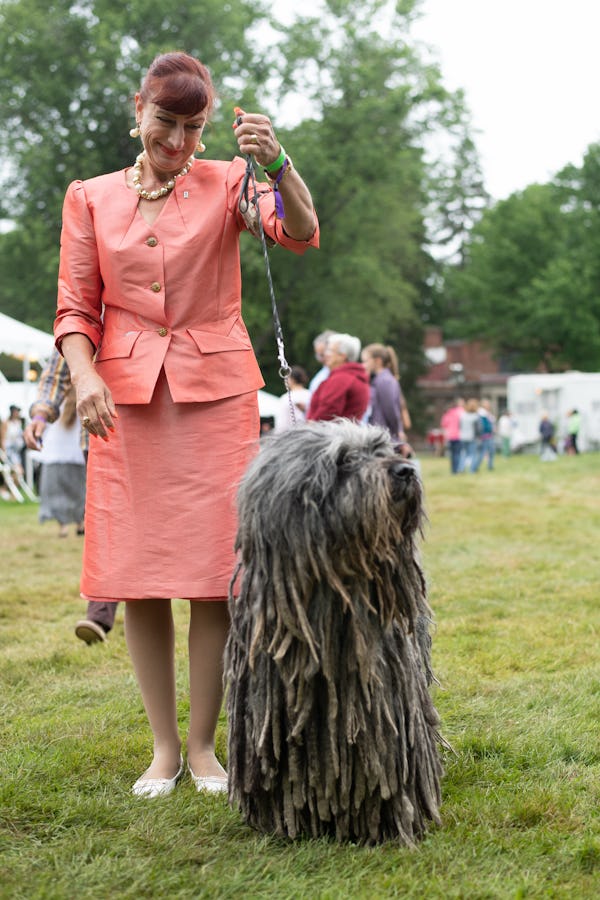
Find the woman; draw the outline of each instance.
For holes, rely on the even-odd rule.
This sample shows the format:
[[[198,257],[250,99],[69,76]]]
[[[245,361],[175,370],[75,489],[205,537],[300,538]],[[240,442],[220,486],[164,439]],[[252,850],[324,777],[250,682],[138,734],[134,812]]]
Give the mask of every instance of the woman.
[[[393,347],[375,343],[366,346],[362,351],[361,358],[370,378],[370,407],[368,417],[368,423],[386,428],[389,432],[393,442],[404,455],[410,455],[412,451],[407,442],[404,430],[404,423],[408,415],[404,403],[399,381],[399,368],[396,354]]]
[[[85,503],[85,459],[81,444],[81,427],[76,412],[76,404],[75,392],[72,386],[67,391],[59,419],[48,427],[45,432],[40,457],[41,466],[39,522],[56,519],[59,524],[59,537],[64,538],[68,536],[68,523],[76,523],[76,532],[79,536],[84,533],[83,523]]]
[[[70,185],[65,197],[55,337],[66,359],[77,394],[77,411],[90,436],[82,594],[92,600],[125,600],[125,635],[154,739],[153,762],[132,788],[138,796],[170,794],[184,772],[176,710],[172,597],[189,599],[190,722],[187,738],[187,764],[198,790],[227,790],[226,774],[214,753],[214,734],[222,698],[222,657],[229,624],[226,599],[234,564],[235,488],[258,445],[259,419],[256,391],[264,385],[241,314],[239,235],[246,225],[237,205],[246,163],[194,160],[215,96],[208,69],[185,53],[168,53],[154,59],[135,98],[136,125],[130,135],[141,138],[143,149],[132,168]],[[267,237],[299,254],[318,243],[318,227],[310,194],[282,148],[266,115],[241,113],[232,126],[241,154],[253,154],[271,182],[261,185],[260,208]],[[273,186],[278,188],[286,218],[276,218]]]
[[[335,333],[329,336],[324,356],[324,361],[330,373],[312,395],[307,415],[307,420],[321,420],[325,421],[340,417],[361,421],[368,407],[369,397],[368,377],[363,365],[357,361],[360,355],[361,345],[359,338],[347,334]]]

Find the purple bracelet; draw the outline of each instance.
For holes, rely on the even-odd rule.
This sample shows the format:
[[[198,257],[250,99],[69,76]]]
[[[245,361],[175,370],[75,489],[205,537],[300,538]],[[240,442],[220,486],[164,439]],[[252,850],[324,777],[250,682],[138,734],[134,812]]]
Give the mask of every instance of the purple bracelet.
[[[43,422],[47,424],[47,419],[44,417],[39,415],[35,415],[32,417],[32,421],[38,421]]]
[[[271,187],[275,196],[275,205],[276,215],[278,219],[284,219],[285,216],[283,200],[279,191],[279,185],[289,165],[287,156],[286,157],[276,178],[271,181]]]

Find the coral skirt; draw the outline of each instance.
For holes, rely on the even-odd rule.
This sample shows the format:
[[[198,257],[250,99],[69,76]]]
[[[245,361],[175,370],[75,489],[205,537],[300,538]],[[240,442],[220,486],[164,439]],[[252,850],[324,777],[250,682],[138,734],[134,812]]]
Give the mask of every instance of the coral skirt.
[[[235,502],[237,485],[258,448],[259,418],[256,392],[207,403],[173,403],[163,371],[149,405],[119,405],[115,431],[109,434],[109,442],[91,437],[88,461],[84,548],[81,593],[88,600],[129,600],[151,598],[226,599],[236,560],[234,547],[237,525]]]

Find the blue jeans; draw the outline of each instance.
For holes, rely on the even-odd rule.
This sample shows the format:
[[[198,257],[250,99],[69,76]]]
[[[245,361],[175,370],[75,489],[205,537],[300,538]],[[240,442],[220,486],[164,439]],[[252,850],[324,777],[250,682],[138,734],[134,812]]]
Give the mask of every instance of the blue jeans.
[[[448,442],[450,453],[451,474],[455,474],[459,472],[461,448],[461,440],[449,440]]]
[[[488,458],[488,469],[491,470],[494,468],[495,442],[493,436],[487,438],[483,438],[478,441],[477,452],[474,462],[472,466],[472,471],[477,472],[486,454]]]
[[[475,440],[469,441],[460,441],[460,459],[458,471],[463,472],[467,467],[474,471],[473,465],[477,457],[477,444]]]

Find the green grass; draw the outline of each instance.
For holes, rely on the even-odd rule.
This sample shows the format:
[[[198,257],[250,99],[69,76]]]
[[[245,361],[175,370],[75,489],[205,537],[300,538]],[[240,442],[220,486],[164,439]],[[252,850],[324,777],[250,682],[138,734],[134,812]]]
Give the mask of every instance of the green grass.
[[[369,849],[308,840],[292,844],[253,833],[220,797],[199,797],[186,780],[170,798],[147,803],[130,796],[130,786],[149,761],[150,736],[123,640],[122,607],[107,645],[88,648],[75,639],[72,627],[85,608],[78,596],[80,540],[57,540],[53,524],[38,525],[35,505],[0,504],[3,573],[0,586],[0,898],[328,898],[595,898],[600,896],[600,541],[600,456],[592,454],[544,465],[535,456],[498,460],[496,472],[451,477],[447,460],[423,459],[429,520],[422,552],[437,622],[434,640],[434,665],[442,686],[435,691],[445,735],[455,750],[446,754],[441,828],[432,830],[416,851],[392,845]],[[186,604],[176,602],[181,730],[187,722],[185,643]],[[218,753],[225,762],[225,719],[218,730]]]

